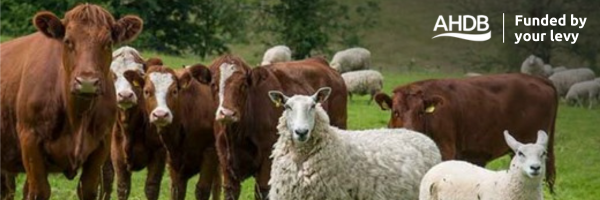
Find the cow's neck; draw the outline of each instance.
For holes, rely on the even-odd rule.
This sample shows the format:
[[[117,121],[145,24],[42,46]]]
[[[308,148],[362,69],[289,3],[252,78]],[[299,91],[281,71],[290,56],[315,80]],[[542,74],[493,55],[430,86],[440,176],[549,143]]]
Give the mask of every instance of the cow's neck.
[[[172,156],[170,155],[180,155],[184,153],[184,143],[185,137],[184,128],[180,121],[178,116],[176,114],[173,119],[171,124],[163,127],[156,127],[161,141],[164,147],[167,151],[167,154],[171,160]]]
[[[129,142],[134,139],[141,139],[145,138],[145,135],[149,126],[149,123],[147,119],[147,112],[145,112],[141,105],[144,105],[140,103],[125,110],[119,110],[118,115],[118,123],[124,138]]]

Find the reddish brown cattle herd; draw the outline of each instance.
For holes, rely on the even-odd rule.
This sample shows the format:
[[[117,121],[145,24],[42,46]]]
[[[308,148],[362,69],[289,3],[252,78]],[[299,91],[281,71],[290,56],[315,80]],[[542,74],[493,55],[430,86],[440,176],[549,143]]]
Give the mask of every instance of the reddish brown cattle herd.
[[[133,40],[142,31],[143,21],[137,16],[126,16],[116,21],[104,8],[90,4],[82,4],[68,11],[62,20],[50,12],[39,12],[32,20],[39,32],[1,44],[1,166],[1,199],[13,199],[16,187],[15,176],[19,173],[27,174],[23,189],[24,199],[49,199],[51,194],[48,173],[62,173],[71,180],[81,171],[77,193],[80,199],[96,199],[99,192],[102,199],[110,199],[115,175],[117,180],[117,199],[128,199],[131,187],[131,174],[147,168],[145,194],[147,199],[158,199],[162,177],[167,165],[171,182],[170,199],[180,200],[185,198],[188,179],[195,175],[200,175],[195,188],[195,199],[219,199],[222,186],[227,200],[239,199],[242,181],[252,176],[256,180],[255,199],[268,199],[272,147],[278,136],[276,127],[283,109],[269,100],[268,91],[277,90],[289,96],[297,94],[311,95],[320,87],[330,87],[332,91],[328,101],[322,105],[330,117],[332,125],[343,129],[347,128],[347,91],[341,76],[324,59],[315,57],[303,60],[278,63],[251,68],[242,58],[232,55],[224,55],[216,59],[208,68],[200,63],[187,68],[172,70],[157,57],[144,61],[134,48],[124,47],[111,56],[112,46]],[[382,109],[392,111],[388,126],[409,128],[426,134],[436,142],[445,160],[458,159],[482,165],[509,152],[500,133],[508,129],[518,141],[530,142],[536,139],[537,129],[549,132],[547,181],[552,190],[555,173],[553,143],[558,102],[555,87],[547,80],[523,74],[504,74],[461,79],[426,80],[397,87],[391,97],[380,92],[375,98]]]

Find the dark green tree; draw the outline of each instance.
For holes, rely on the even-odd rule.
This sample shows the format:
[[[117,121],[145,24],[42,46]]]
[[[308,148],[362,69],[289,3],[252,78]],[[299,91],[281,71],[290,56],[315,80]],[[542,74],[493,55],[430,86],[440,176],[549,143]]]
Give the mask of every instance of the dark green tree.
[[[366,1],[361,4],[353,5],[346,5],[334,0],[281,0],[276,2],[268,3],[261,1],[257,3],[260,13],[255,15],[259,24],[259,32],[266,33],[266,42],[268,45],[279,44],[284,44],[292,48],[294,59],[302,59],[311,56],[313,52],[328,52],[331,45],[335,44],[347,47],[360,45],[360,39],[361,29],[372,27],[377,20],[375,15],[377,10],[379,9],[378,4],[371,1]]]

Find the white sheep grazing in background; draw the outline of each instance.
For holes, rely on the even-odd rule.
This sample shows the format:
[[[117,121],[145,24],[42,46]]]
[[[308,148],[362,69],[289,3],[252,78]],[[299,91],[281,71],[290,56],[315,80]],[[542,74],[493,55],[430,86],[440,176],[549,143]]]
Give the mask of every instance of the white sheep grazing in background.
[[[433,141],[423,134],[405,129],[381,129],[357,131],[346,131],[330,126],[329,117],[320,104],[327,99],[331,90],[330,88],[321,88],[313,96],[296,95],[289,97],[277,91],[270,91],[269,95],[271,99],[277,106],[284,105],[284,111],[277,127],[279,136],[272,153],[273,162],[271,172],[269,199],[274,200],[305,199],[359,199],[363,200],[378,199],[411,200],[418,198],[420,180],[427,170],[442,160],[439,150]]]
[[[262,60],[261,65],[267,65],[278,62],[284,62],[291,61],[292,59],[292,52],[290,48],[284,45],[280,45],[269,48],[266,52],[265,52]]]
[[[508,145],[515,153],[510,164],[510,168],[506,171],[493,171],[462,161],[449,161],[443,162],[433,167],[424,177],[420,186],[420,200],[499,200],[503,199],[510,200],[539,200],[543,199],[542,186],[543,175],[545,172],[546,149],[548,140],[547,134],[543,131],[539,131],[536,143],[527,144],[523,144],[514,139],[506,130],[504,133],[505,139]]]
[[[568,70],[566,67],[562,66],[558,67],[552,68],[552,72],[553,74],[556,73]]]
[[[350,99],[352,98],[352,94],[364,95],[369,94],[371,95],[369,102],[370,104],[374,98],[374,95],[382,90],[383,84],[383,77],[381,73],[375,70],[360,70],[358,71],[346,72],[341,75],[344,80]]]
[[[530,55],[522,64],[521,69],[521,73],[522,73],[539,76],[543,77],[547,77],[551,75],[552,73],[552,67],[549,65],[545,66],[544,61],[540,58],[534,55]]]
[[[467,77],[473,77],[482,76],[482,74],[480,73],[472,72],[468,72],[464,75]]]
[[[341,51],[337,52],[332,59],[330,63],[330,66],[337,71],[341,73],[358,70],[367,69],[371,69],[371,55],[370,51],[364,48],[356,47],[355,48],[351,48]]]
[[[549,78],[553,83],[556,89],[559,96],[564,97],[568,91],[571,86],[579,82],[591,80],[595,78],[595,73],[591,70],[587,68],[579,68],[577,69],[572,69],[556,73],[549,77]]]
[[[576,104],[582,107],[584,102],[587,101],[589,104],[587,109],[592,109],[594,103],[600,102],[600,81],[594,80],[590,80],[588,81],[580,82],[575,84],[571,86],[567,93],[565,98],[567,102],[572,105]]]

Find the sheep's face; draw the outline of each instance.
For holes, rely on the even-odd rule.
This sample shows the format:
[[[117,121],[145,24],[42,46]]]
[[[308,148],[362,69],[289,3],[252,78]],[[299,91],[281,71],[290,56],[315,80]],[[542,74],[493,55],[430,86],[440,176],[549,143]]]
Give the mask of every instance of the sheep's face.
[[[539,130],[538,133],[538,137],[536,143],[523,144],[517,141],[506,131],[504,133],[505,139],[509,147],[515,152],[515,156],[513,158],[511,162],[511,170],[519,170],[525,175],[531,178],[542,178],[541,174],[545,174],[546,149],[548,138],[547,134],[543,131]]]
[[[270,91],[269,95],[271,99],[277,106],[282,105],[284,106],[284,110],[283,115],[286,119],[285,124],[287,128],[292,135],[292,139],[296,142],[302,143],[307,141],[311,138],[311,134],[314,128],[316,111],[315,110],[317,104],[326,100],[331,92],[331,88],[326,87],[319,89],[313,96],[296,95],[289,97],[278,91]]]

